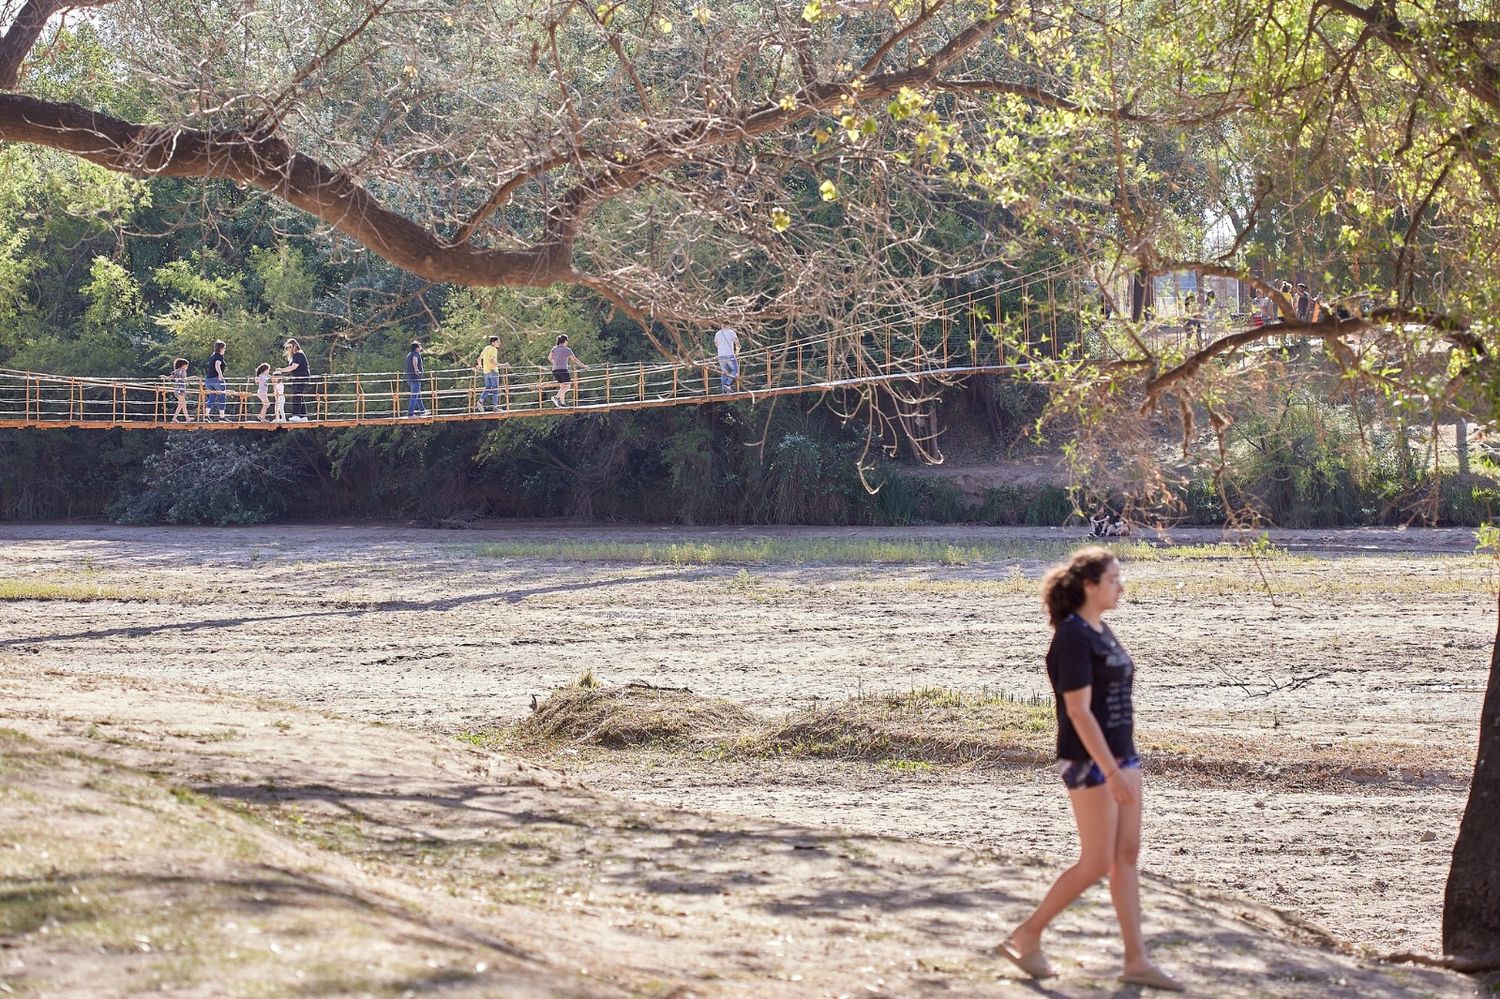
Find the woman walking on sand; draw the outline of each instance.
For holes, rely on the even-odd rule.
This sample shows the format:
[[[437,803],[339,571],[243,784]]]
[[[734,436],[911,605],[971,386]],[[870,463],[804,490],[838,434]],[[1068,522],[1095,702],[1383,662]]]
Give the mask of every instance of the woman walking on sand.
[[[1143,945],[1137,864],[1141,829],[1141,770],[1133,739],[1133,661],[1101,616],[1116,607],[1123,590],[1119,563],[1108,549],[1092,547],[1075,552],[1068,562],[1049,570],[1042,584],[1043,603],[1054,631],[1046,662],[1057,713],[1057,771],[1068,791],[1080,839],[1080,859],[1059,877],[1035,911],[998,946],[998,953],[1034,979],[1055,976],[1041,949],[1042,934],[1053,919],[1093,884],[1107,875],[1124,945],[1123,984],[1183,992],[1181,982],[1152,964]]]

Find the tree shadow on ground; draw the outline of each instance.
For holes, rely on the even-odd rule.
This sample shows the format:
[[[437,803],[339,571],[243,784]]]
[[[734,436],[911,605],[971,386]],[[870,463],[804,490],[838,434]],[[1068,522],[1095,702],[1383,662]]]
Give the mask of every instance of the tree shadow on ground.
[[[705,573],[675,571],[647,576],[623,577],[571,582],[521,589],[502,590],[424,601],[407,600],[375,601],[354,606],[276,614],[254,615],[86,630],[48,635],[34,635],[0,639],[0,648],[4,648],[79,640],[99,640],[117,638],[135,638],[164,633],[187,633],[271,622],[329,618],[353,618],[382,613],[412,613],[445,612],[469,605],[496,602],[517,603],[530,597],[559,593],[576,593],[622,586],[647,585],[667,579],[679,580],[700,578]]]

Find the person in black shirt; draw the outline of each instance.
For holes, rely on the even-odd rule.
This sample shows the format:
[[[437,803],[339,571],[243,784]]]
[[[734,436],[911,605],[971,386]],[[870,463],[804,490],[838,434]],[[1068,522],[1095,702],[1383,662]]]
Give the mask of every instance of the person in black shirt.
[[[308,359],[295,338],[289,338],[284,345],[286,359],[288,363],[285,367],[277,369],[277,373],[290,375],[287,393],[290,413],[287,422],[307,422],[306,399],[310,370]]]
[[[405,375],[408,389],[409,399],[406,415],[409,418],[416,416],[426,416],[427,412],[422,397],[422,377],[423,373],[422,348],[419,342],[413,341],[405,361]]]
[[[1057,723],[1057,771],[1069,793],[1081,844],[1080,859],[1057,879],[1037,909],[998,946],[997,952],[1034,979],[1054,976],[1041,950],[1041,936],[1051,920],[1096,882],[1107,875],[1124,945],[1123,983],[1180,992],[1184,986],[1150,961],[1143,945],[1137,864],[1141,825],[1141,771],[1133,736],[1133,661],[1101,616],[1116,607],[1123,590],[1119,563],[1107,548],[1092,547],[1076,552],[1068,562],[1051,570],[1043,580],[1043,602],[1054,632],[1045,662],[1055,697]]]
[[[207,363],[205,382],[206,395],[203,410],[200,414],[200,419],[204,421],[217,417],[220,422],[228,422],[226,410],[226,373],[225,352],[226,346],[225,341],[215,341],[214,351]]]

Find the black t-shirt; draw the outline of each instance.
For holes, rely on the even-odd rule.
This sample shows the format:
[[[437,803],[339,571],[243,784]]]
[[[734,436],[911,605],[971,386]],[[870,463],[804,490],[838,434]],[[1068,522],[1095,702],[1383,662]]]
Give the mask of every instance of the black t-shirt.
[[[422,357],[420,353],[416,351],[410,351],[406,359],[407,374],[410,376],[418,376],[422,374]]]
[[[303,378],[310,376],[310,369],[306,355],[301,351],[296,351],[291,358],[291,364],[295,367],[291,373],[292,377]]]
[[[225,377],[225,358],[223,354],[217,352],[212,355],[207,365],[208,377],[217,378],[221,379]]]
[[[1047,670],[1054,694],[1058,726],[1057,755],[1059,759],[1082,760],[1091,758],[1065,711],[1064,693],[1091,686],[1091,710],[1102,730],[1111,751],[1118,759],[1137,754],[1133,739],[1133,661],[1106,624],[1102,633],[1097,632],[1075,614],[1068,617],[1056,629],[1046,657]]]

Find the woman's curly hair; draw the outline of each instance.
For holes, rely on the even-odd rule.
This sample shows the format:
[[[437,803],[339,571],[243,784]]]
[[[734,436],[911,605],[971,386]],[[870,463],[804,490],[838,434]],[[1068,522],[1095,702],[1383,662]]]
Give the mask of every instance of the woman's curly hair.
[[[1042,601],[1051,625],[1054,629],[1084,603],[1084,583],[1099,581],[1110,564],[1116,561],[1116,556],[1109,549],[1097,546],[1090,546],[1074,552],[1066,563],[1055,566],[1045,574],[1042,584]]]

